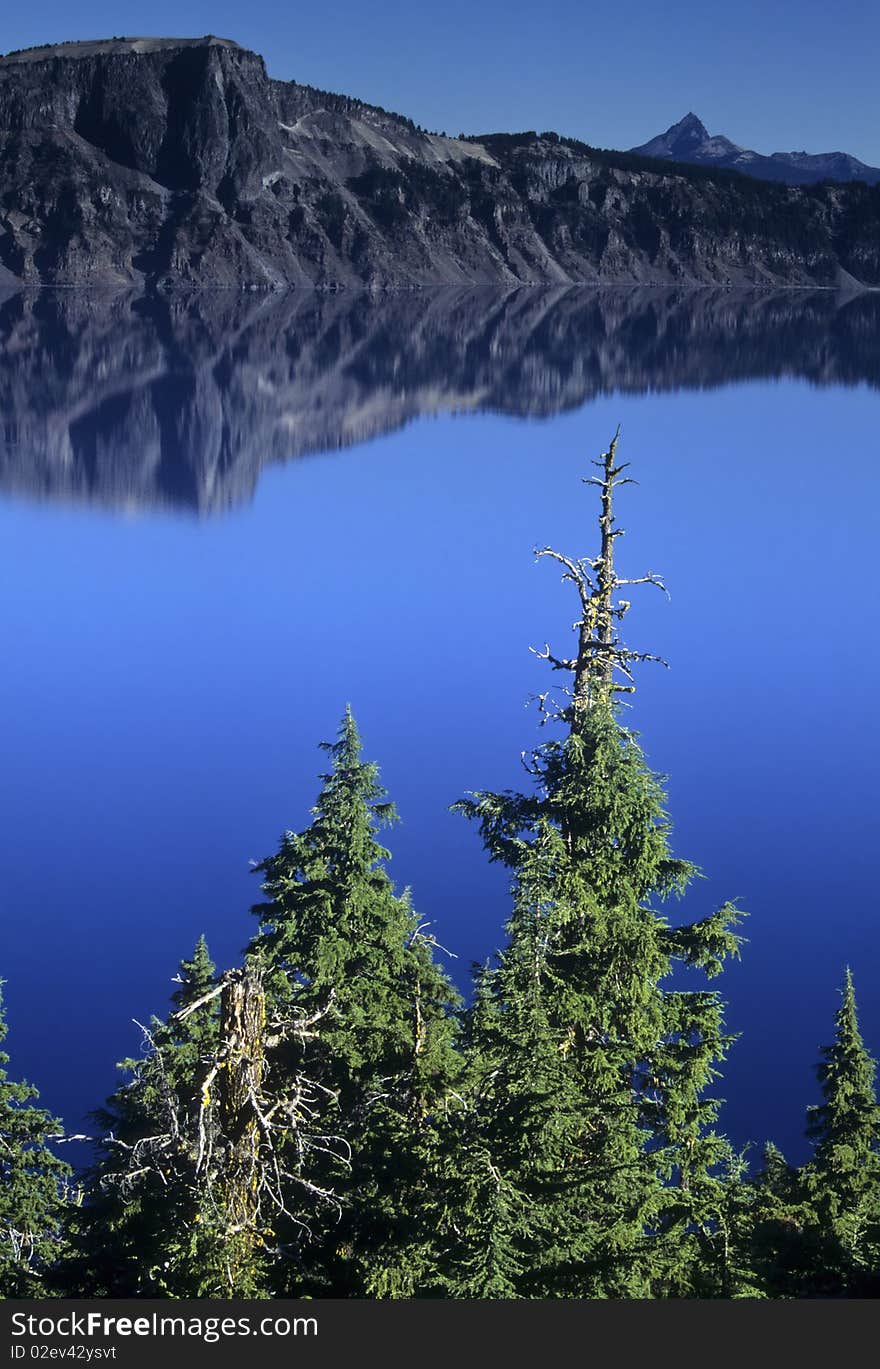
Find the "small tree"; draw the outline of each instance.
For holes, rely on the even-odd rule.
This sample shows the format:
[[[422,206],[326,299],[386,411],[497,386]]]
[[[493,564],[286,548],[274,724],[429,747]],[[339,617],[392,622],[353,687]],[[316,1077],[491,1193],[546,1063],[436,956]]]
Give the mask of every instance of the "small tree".
[[[454,1015],[456,995],[434,961],[435,939],[413,911],[408,893],[396,895],[384,865],[390,855],[377,839],[378,828],[396,819],[374,764],[362,760],[360,738],[351,711],[347,709],[336,742],[322,744],[331,761],[309,826],[302,833],[286,832],[277,853],[258,865],[266,900],[253,908],[261,926],[249,949],[265,965],[268,1000],[276,1012],[306,1018],[327,1007],[320,1034],[273,1064],[272,1088],[283,1089],[285,1076],[299,1069],[316,1082],[328,1103],[322,1115],[325,1131],[344,1142],[346,1156],[331,1146],[316,1160],[320,1186],[335,1196],[339,1209],[305,1228],[287,1228],[283,1242],[294,1260],[279,1272],[282,1292],[314,1292],[326,1296],[409,1296],[417,1285],[426,1208],[425,1192],[435,1140],[437,1111],[457,1070]]]
[[[842,1288],[854,1294],[880,1289],[880,1114],[874,1084],[876,1065],[866,1049],[859,1027],[855,993],[851,973],[847,968],[833,1044],[824,1048],[817,1072],[823,1101],[808,1110],[807,1134],[814,1144],[814,1158],[804,1171],[807,1196],[818,1227],[834,1237],[840,1248],[836,1271]]]
[[[60,1133],[62,1124],[31,1102],[39,1095],[30,1083],[11,1081],[6,1070],[10,1056],[0,1050],[0,1295],[4,1298],[36,1298],[46,1296],[46,1279],[63,1250],[62,1224],[67,1208],[67,1181],[72,1170],[52,1152],[49,1142]],[[0,1043],[8,1035],[0,991]]]
[[[751,1219],[746,1242],[748,1257],[760,1295],[773,1298],[802,1298],[833,1291],[833,1278],[829,1272],[836,1262],[833,1239],[816,1224],[807,1201],[803,1172],[790,1164],[771,1141],[764,1146],[762,1166],[751,1183],[752,1196]]]

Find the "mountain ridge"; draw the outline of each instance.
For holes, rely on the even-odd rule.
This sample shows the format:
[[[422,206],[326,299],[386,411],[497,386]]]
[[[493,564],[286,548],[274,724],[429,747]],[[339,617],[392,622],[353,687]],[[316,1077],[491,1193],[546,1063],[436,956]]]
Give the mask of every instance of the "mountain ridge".
[[[554,133],[491,134],[469,139],[426,133],[410,119],[354,98],[268,77],[263,58],[228,39],[107,39],[30,50],[0,58],[0,283],[282,289],[290,286],[400,288],[447,285],[594,284],[599,282],[771,286],[880,285],[880,195],[862,185],[795,188],[764,183],[729,171],[690,167],[598,149]]]
[[[0,66],[59,59],[71,59],[116,53],[132,52],[137,54],[174,48],[202,47],[214,45],[242,51],[242,46],[233,40],[209,34],[196,38],[180,38],[153,36],[121,37],[68,40],[55,44],[46,44],[20,49],[16,49],[0,55]]]
[[[633,155],[738,171],[757,178],[778,181],[793,185],[813,184],[825,180],[844,182],[858,180],[870,185],[880,183],[880,168],[872,167],[847,153],[837,152],[813,154],[805,152],[778,152],[763,154],[743,147],[721,134],[712,135],[696,114],[691,111],[661,134],[630,150]]]

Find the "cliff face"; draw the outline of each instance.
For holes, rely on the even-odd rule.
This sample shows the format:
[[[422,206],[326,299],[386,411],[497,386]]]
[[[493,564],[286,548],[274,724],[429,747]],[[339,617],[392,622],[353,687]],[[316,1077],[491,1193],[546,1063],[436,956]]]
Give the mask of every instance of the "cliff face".
[[[757,378],[803,377],[815,384],[880,384],[880,294],[622,288],[591,290],[567,288],[402,292],[381,300],[366,292],[293,291],[266,296],[224,291],[147,296],[115,291],[20,291],[0,299],[0,493],[125,508],[171,507],[209,514],[249,500],[265,465],[365,442],[427,414],[486,411],[545,418],[609,393],[708,387]]]
[[[552,135],[496,135],[469,141],[421,133],[409,120],[347,98],[268,78],[262,58],[226,40],[112,40],[39,49],[0,58],[0,283],[229,285],[269,288],[291,284],[396,286],[480,282],[718,282],[738,284],[880,284],[880,189],[860,185],[796,188],[678,168],[594,149]]]
[[[258,232],[253,243],[242,233],[239,220],[263,202],[263,176],[283,155],[271,88],[261,59],[229,42],[207,40],[199,42],[74,44],[0,60],[0,186],[5,234],[0,240],[0,258],[9,272],[25,281],[120,282],[159,276],[224,284],[279,279],[260,258],[260,245],[277,250],[285,239],[278,223],[262,244]]]

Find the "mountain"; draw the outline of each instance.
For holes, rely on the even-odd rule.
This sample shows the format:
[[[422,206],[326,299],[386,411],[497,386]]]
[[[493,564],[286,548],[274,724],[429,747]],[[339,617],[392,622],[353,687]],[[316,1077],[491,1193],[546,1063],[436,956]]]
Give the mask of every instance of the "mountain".
[[[425,133],[410,120],[349,97],[269,78],[262,58],[229,40],[209,36],[199,39],[113,39],[32,49],[0,58],[0,283],[276,289],[292,285],[400,287],[452,284],[584,283],[611,282],[795,285],[880,284],[880,192],[864,185],[796,188],[596,149],[553,133],[496,134],[464,139]]]
[[[706,388],[757,378],[802,377],[814,384],[880,385],[880,294],[641,287],[402,291],[384,297],[368,291],[290,291],[261,294],[229,290],[140,294],[127,291],[21,290],[0,298],[0,494],[129,510],[173,509],[208,516],[249,501],[265,466],[367,442],[428,414],[487,412],[537,419],[573,409],[607,394]]]
[[[698,117],[691,112],[664,133],[631,150],[634,155],[724,169],[736,170],[757,178],[781,182],[791,185],[804,185],[827,181],[843,182],[860,181],[873,186],[880,183],[880,168],[872,167],[845,153],[809,154],[805,152],[781,152],[765,155],[741,147],[722,135],[710,135]]]

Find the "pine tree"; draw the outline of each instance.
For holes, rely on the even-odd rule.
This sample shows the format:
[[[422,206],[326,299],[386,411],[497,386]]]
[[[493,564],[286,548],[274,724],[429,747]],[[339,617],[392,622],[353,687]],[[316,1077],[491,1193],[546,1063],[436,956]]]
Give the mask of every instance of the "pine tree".
[[[807,1195],[817,1226],[836,1240],[839,1254],[830,1273],[837,1276],[841,1290],[856,1295],[880,1292],[880,1114],[874,1084],[876,1065],[866,1049],[859,1026],[852,974],[847,968],[833,1044],[824,1048],[817,1072],[823,1101],[808,1110],[807,1134],[814,1144],[814,1158],[804,1173]]]
[[[333,1196],[333,1206],[315,1214],[298,1229],[279,1227],[279,1241],[294,1258],[279,1271],[280,1291],[337,1296],[409,1297],[418,1283],[427,1179],[436,1142],[437,1110],[457,1069],[453,1011],[457,997],[434,961],[435,939],[414,913],[408,894],[396,895],[384,865],[390,854],[377,840],[378,829],[396,819],[374,764],[362,760],[360,738],[350,709],[346,711],[336,743],[321,744],[331,760],[310,824],[302,833],[286,832],[277,853],[258,865],[266,900],[253,909],[262,924],[249,949],[264,967],[272,1010],[305,1019],[320,1017],[319,1034],[278,1057],[270,1085],[282,1089],[284,1076],[302,1071],[324,1094],[319,1119],[328,1144],[313,1150],[315,1186]]]
[[[497,1079],[499,1033],[509,1034],[502,1052],[512,1071],[523,986],[514,986],[509,973],[532,932],[537,907],[527,892],[537,853],[554,832],[552,871],[540,897],[541,952],[536,965],[547,1052],[565,1063],[559,1116],[546,1092],[542,1132],[560,1138],[546,1153],[547,1173],[536,1176],[533,1160],[508,1167],[492,1162],[521,1202],[510,1228],[526,1221],[539,1233],[526,1274],[512,1261],[509,1282],[527,1296],[607,1296],[686,1295],[713,1244],[726,1198],[724,1171],[730,1169],[730,1147],[713,1129],[719,1104],[706,1095],[728,1045],[718,995],[704,990],[668,990],[661,985],[678,963],[714,976],[740,945],[733,929],[740,915],[730,903],[698,923],[674,927],[655,909],[655,901],[685,891],[695,867],[671,855],[662,784],[648,769],[634,733],[624,727],[618,714],[619,693],[632,693],[632,663],[657,658],[625,648],[616,630],[630,603],[614,598],[622,586],[662,583],[657,575],[622,580],[613,567],[617,529],[611,503],[625,467],[616,465],[616,435],[593,480],[601,494],[599,555],[576,561],[546,547],[537,554],[555,559],[580,597],[577,650],[571,658],[554,656],[548,645],[539,655],[572,681],[557,705],[550,690],[540,700],[544,721],[562,723],[564,736],[541,745],[531,759],[534,788],[530,794],[481,792],[456,806],[478,821],[489,855],[512,868],[518,898],[500,971],[488,984],[495,1011],[482,1008],[474,1046],[485,1080]],[[452,1221],[471,1266],[482,1238],[471,1213],[459,1213]],[[490,1114],[510,1100],[478,1082],[473,1107],[488,1113],[487,1135],[498,1129]],[[520,1125],[510,1110],[508,1128]]]
[[[782,1153],[771,1141],[764,1146],[763,1163],[752,1183],[753,1200],[750,1229],[747,1235],[748,1257],[760,1295],[772,1298],[802,1298],[828,1291],[829,1269],[834,1264],[833,1243],[814,1221],[808,1202],[803,1172],[788,1163]]]
[[[217,1047],[219,1022],[216,1002],[209,1001],[192,1011],[193,1005],[201,1003],[216,984],[216,966],[211,958],[205,935],[200,935],[196,943],[192,959],[181,961],[176,977],[179,986],[171,996],[173,1011],[169,1024],[155,1024],[154,1039],[157,1050],[164,1053],[163,1063],[166,1080],[184,1106],[191,1107],[195,1100],[200,1071],[205,1061],[212,1057]],[[189,1009],[182,1020],[178,1015]]]
[[[32,1084],[10,1080],[6,1068],[10,1057],[0,1049],[0,1298],[39,1298],[47,1295],[46,1281],[63,1248],[62,1225],[67,1206],[67,1182],[72,1170],[50,1149],[49,1140],[61,1131],[61,1123],[30,1101],[39,1096]],[[0,992],[0,1043],[6,1038],[7,1028]]]

